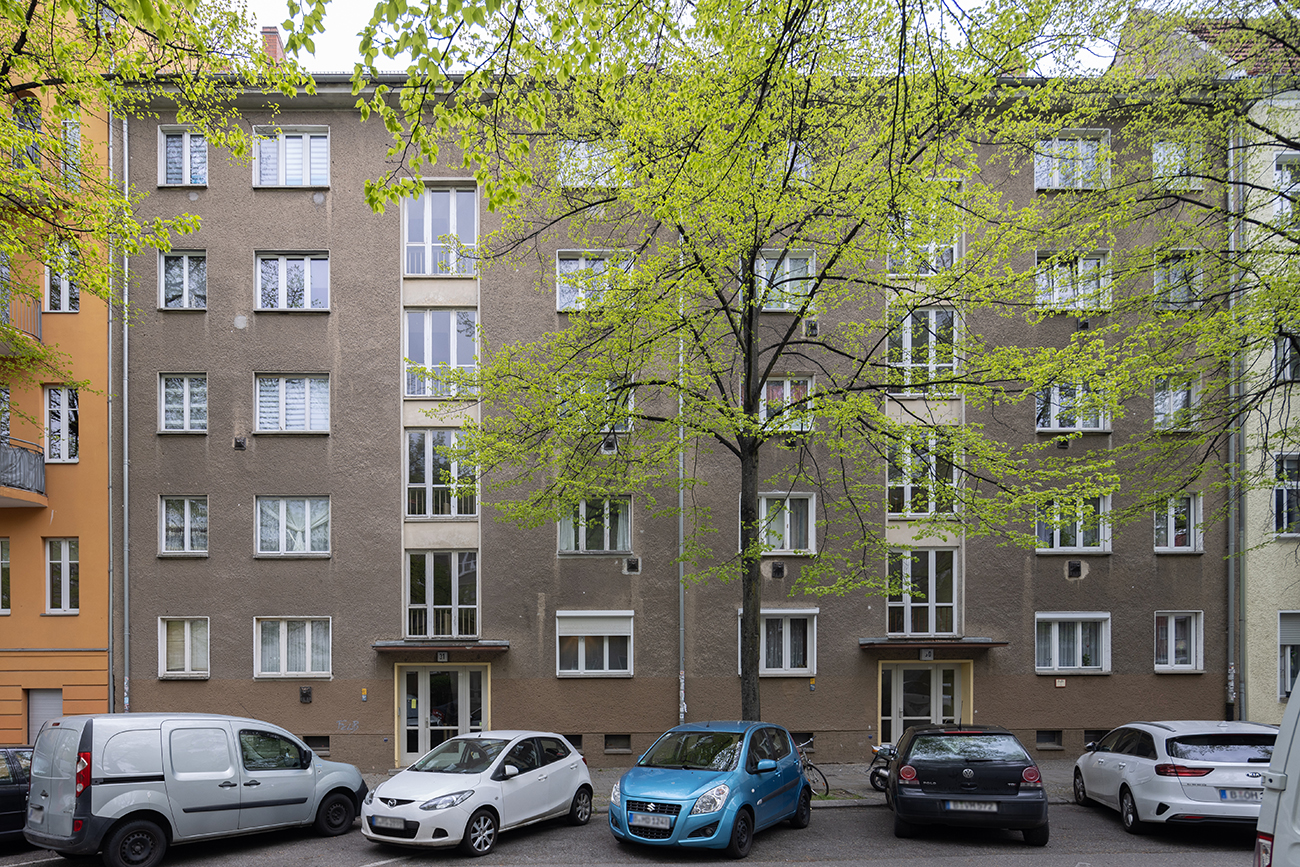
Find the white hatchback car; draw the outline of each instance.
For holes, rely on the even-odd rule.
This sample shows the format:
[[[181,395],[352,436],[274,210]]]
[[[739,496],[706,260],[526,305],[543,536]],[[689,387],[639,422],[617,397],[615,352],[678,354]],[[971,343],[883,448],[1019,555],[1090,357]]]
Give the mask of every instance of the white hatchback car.
[[[367,795],[362,806],[362,832],[368,839],[381,843],[421,847],[459,847],[464,854],[485,856],[494,847],[499,831],[564,816],[574,825],[587,824],[592,812],[592,787],[585,759],[562,735],[533,731],[491,731],[450,738]]]
[[[1131,833],[1141,833],[1146,823],[1237,823],[1253,827],[1258,819],[1263,793],[1263,782],[1278,730],[1275,726],[1246,722],[1224,721],[1161,721],[1131,723],[1110,731],[1076,761],[1073,776],[1074,801],[1082,806],[1098,802],[1119,810],[1123,827]]]

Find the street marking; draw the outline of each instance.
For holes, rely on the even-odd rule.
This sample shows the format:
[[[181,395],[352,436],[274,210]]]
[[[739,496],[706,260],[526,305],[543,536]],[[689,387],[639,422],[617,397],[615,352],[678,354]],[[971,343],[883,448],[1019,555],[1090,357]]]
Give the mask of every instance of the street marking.
[[[21,862],[17,862],[7,866],[10,867],[24,867],[24,865],[43,864],[64,861],[63,857],[59,857],[55,858],[49,858],[31,861]]]
[[[372,862],[363,865],[359,865],[359,867],[380,867],[380,865],[384,865],[412,860],[414,856],[409,856],[393,858],[380,861]],[[14,865],[14,867],[18,867],[18,865]]]

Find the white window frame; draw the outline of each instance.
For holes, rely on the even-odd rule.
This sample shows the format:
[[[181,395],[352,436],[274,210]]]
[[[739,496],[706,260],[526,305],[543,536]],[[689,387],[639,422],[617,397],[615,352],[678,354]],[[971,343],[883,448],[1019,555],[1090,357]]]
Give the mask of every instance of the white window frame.
[[[1097,518],[1096,535],[1097,545],[1081,545],[1087,530],[1081,517],[1067,524],[1060,523],[1058,510],[1052,505],[1053,520],[1045,521],[1040,518],[1036,523],[1036,535],[1038,539],[1037,553],[1087,552],[1098,553],[1110,551],[1111,536],[1109,519],[1110,495],[1077,498],[1075,507],[1080,513],[1086,507],[1094,508]],[[1066,544],[1070,536],[1076,544]],[[1044,537],[1050,533],[1050,540]]]
[[[192,554],[208,554],[209,523],[208,497],[204,495],[161,495],[159,502],[159,555]],[[181,509],[181,541],[179,547],[168,547],[168,507],[177,503]],[[199,535],[198,521],[202,518],[202,542],[197,542],[194,537]]]
[[[1205,158],[1204,147],[1200,142],[1178,141],[1166,139],[1158,139],[1152,142],[1152,170],[1153,178],[1160,182],[1167,189],[1175,191],[1198,191],[1204,189],[1204,181],[1201,175],[1201,166]]]
[[[11,614],[11,606],[10,539],[4,536],[0,541],[0,616]]]
[[[1075,256],[1067,256],[1058,251],[1039,251],[1035,274],[1036,306],[1043,309],[1062,311],[1103,311],[1111,308],[1111,264],[1109,251],[1091,251]]]
[[[1034,156],[1035,187],[1039,190],[1087,190],[1104,188],[1110,182],[1110,129],[1078,129],[1061,131],[1051,138],[1039,141]]]
[[[1202,551],[1202,504],[1200,495],[1196,493],[1183,492],[1166,500],[1164,509],[1154,512],[1154,550],[1159,553],[1189,553]],[[1179,523],[1186,523],[1186,544],[1179,545],[1172,541],[1177,538]],[[1164,544],[1161,544],[1163,534]]]
[[[1098,395],[1101,391],[1090,383],[1055,383],[1037,392],[1035,396],[1035,427],[1037,431],[1049,433],[1078,431],[1086,433],[1104,433],[1110,430],[1110,419],[1101,403],[1085,396]],[[1082,395],[1084,404],[1095,402],[1096,406],[1081,410],[1079,404]]]
[[[255,617],[253,623],[254,670],[254,679],[298,679],[313,678],[328,679],[332,677],[332,617]],[[303,623],[304,628],[306,671],[288,671],[288,628],[290,623]],[[280,664],[277,671],[264,671],[262,647],[262,624],[279,623],[278,655]],[[320,660],[313,659],[312,648],[313,634],[321,628],[320,623],[328,634],[327,652],[329,657],[326,668],[316,665]]]
[[[462,308],[407,308],[403,310],[404,378],[404,395],[409,398],[453,398],[460,395],[461,386],[439,379],[438,370],[459,370],[472,372],[477,370],[478,350],[478,310]],[[433,329],[435,314],[444,314],[449,317],[446,344],[435,347]],[[412,346],[411,317],[419,317],[421,333],[418,346]],[[433,361],[435,348],[448,360],[426,365],[422,361]],[[467,328],[473,328],[473,334],[467,338],[463,331]],[[461,358],[466,354],[470,354],[470,358]]]
[[[474,517],[478,515],[478,484],[476,467],[462,468],[458,460],[447,459],[448,479],[442,480],[434,479],[436,450],[442,444],[434,441],[445,434],[447,447],[455,447],[459,436],[458,430],[453,428],[406,428],[405,470],[406,488],[406,518]],[[421,482],[412,480],[411,456],[415,447],[413,441],[418,435],[424,439],[419,447],[424,464],[425,479]],[[411,507],[415,494],[422,496],[425,504],[425,511],[413,511]],[[435,511],[433,507],[440,497],[446,498],[447,511]]]
[[[632,553],[633,530],[632,525],[632,499],[630,495],[595,499],[590,502],[586,499],[578,501],[571,510],[561,514],[557,522],[557,552],[562,555],[624,555]],[[599,506],[601,513],[601,526],[604,548],[588,548],[587,527],[589,521],[589,507]],[[623,536],[627,542],[627,547],[613,547],[620,539],[611,538],[611,522],[612,507],[615,503],[620,504],[619,514],[622,520],[623,531],[615,535]],[[566,541],[572,541],[572,547],[566,547]]]
[[[760,539],[765,556],[780,555],[787,556],[816,554],[817,549],[817,522],[816,495],[812,493],[780,492],[768,492],[759,494]],[[799,501],[805,504],[808,525],[804,528],[808,543],[807,548],[794,548],[791,543],[794,539],[793,511],[790,507],[790,501]],[[775,525],[775,519],[779,516],[781,523],[779,527]]]
[[[453,550],[409,549],[405,551],[403,597],[404,633],[407,638],[461,639],[478,637],[481,626],[481,561],[477,550]],[[451,592],[449,602],[431,601],[434,584],[428,558],[440,556],[450,558]],[[417,556],[425,558],[425,600],[422,604],[412,601],[411,569],[412,559]],[[445,634],[431,631],[441,612],[449,619],[451,630]],[[474,600],[469,605],[463,602],[468,584],[464,577],[468,572],[467,563],[473,572],[472,587]],[[463,616],[466,610],[472,611],[474,629],[461,630]],[[411,628],[418,612],[424,618],[425,632],[421,633]]]
[[[961,609],[960,550],[952,548],[914,548],[909,550],[890,550],[888,565],[890,582],[898,584],[899,592],[887,596],[886,626],[889,635],[914,636],[956,636],[961,634]],[[940,555],[945,555],[951,560],[951,598],[943,601],[938,596],[937,582]],[[913,615],[918,610],[924,610],[930,630],[918,631],[913,629]],[[947,630],[937,629],[943,609],[948,609],[952,628]],[[923,579],[916,582],[914,565],[920,556],[925,558]],[[896,612],[901,614],[902,630],[894,629],[891,621]],[[913,595],[912,589],[919,591]]]
[[[328,434],[330,430],[330,376],[318,374],[256,374],[255,379],[255,418],[257,426],[254,433],[262,434]],[[302,380],[304,428],[287,428],[288,404],[288,383]],[[313,398],[324,389],[324,412],[313,412]],[[264,419],[264,409],[268,417],[273,410],[276,417],[276,427],[262,426]],[[275,383],[275,402],[272,406],[269,396],[269,385]]]
[[[1109,673],[1111,669],[1111,614],[1104,611],[1058,611],[1035,612],[1035,669],[1040,675],[1061,672],[1084,673]],[[1083,656],[1082,623],[1097,623],[1099,627],[1097,635],[1100,646],[1100,658],[1096,664],[1085,664]],[[1040,626],[1050,623],[1052,627],[1050,635],[1051,649],[1049,664],[1044,666],[1038,655],[1038,634]],[[1060,660],[1060,634],[1063,629],[1073,629],[1076,651],[1072,660]]]
[[[816,273],[816,261],[815,250],[765,249],[754,259],[754,275],[762,301],[762,310],[770,312],[789,312],[798,311],[808,299]]]
[[[79,614],[79,537],[61,537],[59,538],[46,538],[44,542],[46,605],[46,614]],[[55,564],[59,567],[58,581],[61,604],[57,608],[54,604]],[[74,572],[76,576],[77,590],[75,604],[72,595]],[[57,544],[60,554],[55,559],[54,548]]]
[[[1275,341],[1275,368],[1278,381],[1283,382],[1295,382],[1300,381],[1300,334],[1283,332]]]
[[[207,310],[207,266],[205,250],[186,251],[176,250],[159,254],[158,267],[158,306],[160,310],[174,311],[179,310]],[[181,263],[181,292],[179,304],[168,304],[167,291],[167,262],[178,258]],[[196,276],[202,274],[203,290],[201,302],[195,298],[195,289],[198,281]],[[196,267],[201,262],[201,268]]]
[[[1278,610],[1279,676],[1279,700],[1289,700],[1297,674],[1300,674],[1300,610]]]
[[[1197,393],[1190,380],[1174,381],[1164,376],[1155,381],[1153,396],[1153,422],[1156,429],[1176,432],[1192,430]]]
[[[1157,304],[1167,310],[1191,310],[1201,307],[1203,300],[1206,277],[1200,254],[1191,250],[1179,249],[1160,253],[1153,266],[1153,283]]]
[[[1300,536],[1300,454],[1286,453],[1274,455],[1275,477],[1273,504],[1274,530],[1276,536],[1283,537]]]
[[[904,516],[950,514],[955,510],[957,478],[957,467],[955,447],[950,434],[942,428],[914,425],[915,429],[902,431],[898,440],[890,446],[886,467],[887,481],[887,513],[891,516]],[[924,496],[927,508],[921,510],[911,508],[920,494]],[[950,490],[947,507],[940,508],[943,498],[941,494],[946,485]],[[949,468],[946,477],[941,477],[940,470],[945,462]],[[900,499],[904,507],[900,510],[894,507]]]
[[[65,242],[51,246],[50,253],[58,260],[46,263],[45,272],[45,313],[79,313],[80,291],[78,273],[80,269],[79,252],[69,244]]]
[[[167,616],[158,618],[158,679],[185,680],[209,679],[211,671],[210,632],[210,622],[208,617],[184,617]],[[171,624],[181,624],[184,647],[182,667],[177,669],[168,669],[168,629]],[[202,628],[196,628],[200,623]]]
[[[77,105],[72,108],[73,116],[63,119],[61,145],[62,149],[61,172],[64,185],[70,191],[79,193],[81,184],[81,138],[82,126],[80,118],[80,107]]]
[[[208,183],[208,171],[209,167],[206,137],[203,133],[184,126],[165,126],[158,127],[158,187],[206,187]],[[182,177],[187,179],[177,182],[167,180],[167,145],[169,136],[179,136],[181,144],[182,168]],[[202,179],[195,180],[196,167],[202,172]],[[203,157],[196,163],[195,158],[200,152]]]
[[[618,275],[617,268],[626,273],[632,268],[633,261],[625,250],[559,250],[556,254],[556,312],[576,312],[598,303]]]
[[[760,639],[759,656],[759,675],[763,677],[811,677],[817,674],[817,621],[820,608],[791,608],[787,609],[763,609],[760,614],[759,635]],[[792,660],[790,645],[791,635],[790,622],[793,618],[807,620],[806,632],[807,644],[805,666],[796,667],[789,665]],[[768,621],[781,621],[780,631],[782,644],[781,656],[782,666],[769,667],[767,656],[769,640]],[[738,675],[741,669],[740,650],[741,609],[737,609],[737,645]]]
[[[1203,670],[1203,627],[1204,615],[1202,611],[1171,611],[1161,610],[1155,612],[1154,633],[1154,670],[1158,672],[1198,672]],[[1183,663],[1176,662],[1177,636],[1176,623],[1180,620],[1186,620],[1188,628],[1188,661]],[[1161,633],[1162,626],[1165,631],[1163,639]],[[1163,652],[1165,662],[1160,661]]]
[[[801,181],[811,180],[813,168],[813,161],[805,143],[800,140],[790,140],[787,146],[787,164],[792,178]]]
[[[64,386],[46,386],[44,390],[45,420],[45,463],[79,463],[79,397],[77,389]],[[54,409],[51,399],[56,393],[59,397],[59,407],[60,417],[57,423],[53,417]]]
[[[888,338],[887,359],[890,370],[889,393],[896,397],[922,396],[933,393],[940,394],[947,393],[950,389],[936,383],[937,379],[953,376],[957,369],[956,347],[958,320],[955,308],[939,306],[910,309],[898,319],[891,320]]]
[[[447,184],[427,183],[418,196],[404,198],[402,217],[403,249],[403,271],[408,276],[473,277],[477,272],[478,198],[476,185],[470,180]],[[447,222],[448,232],[433,237],[434,197],[435,192],[448,192]],[[411,237],[415,207],[419,209],[420,238]],[[468,206],[470,214],[462,213]]]
[[[771,424],[774,430],[781,432],[805,432],[813,429],[814,378],[809,375],[788,375],[769,377],[763,383],[759,404],[759,417],[762,422]],[[769,389],[773,389],[780,384],[782,396],[780,405],[774,407],[770,401]],[[794,396],[801,386],[805,395],[801,398]],[[801,403],[790,411],[792,403]]]
[[[206,434],[208,429],[209,394],[206,374],[192,374],[164,373],[159,375],[159,433],[197,433]],[[181,427],[169,427],[167,418],[168,400],[169,390],[169,380],[179,380],[179,407],[182,417]],[[195,420],[195,411],[200,408],[195,392],[200,382],[202,384],[201,395],[202,420]]]
[[[326,188],[330,187],[331,155],[329,126],[310,125],[281,127],[269,126],[254,126],[253,131],[256,138],[253,144],[252,179],[253,187],[291,187]],[[288,175],[287,157],[290,149],[289,139],[300,139],[301,175],[296,178]],[[273,149],[275,153],[274,180],[263,179],[263,162]],[[317,144],[324,148],[324,177],[313,176]]]
[[[310,312],[328,312],[330,308],[330,277],[329,256],[328,252],[293,252],[289,253],[259,252],[256,256],[256,309],[260,312],[272,311],[277,312],[295,311]],[[292,303],[288,296],[288,273],[291,262],[301,262],[304,280],[303,294],[300,305]],[[316,265],[324,265],[324,304],[318,303],[315,275]],[[265,286],[266,266],[272,263],[276,266],[276,283],[274,287]],[[274,303],[268,303],[267,293],[273,289],[275,296]]]
[[[1282,151],[1275,156],[1274,165],[1276,196],[1274,207],[1275,216],[1278,222],[1286,222],[1290,220],[1297,201],[1300,201],[1300,152]]]
[[[261,557],[325,557],[330,555],[331,505],[329,496],[256,496],[254,508],[255,555]],[[303,504],[304,519],[302,544],[304,548],[289,550],[290,538],[287,522],[288,507],[290,502]],[[261,521],[264,506],[275,507],[277,522],[277,544],[275,548],[264,548]],[[319,517],[318,513],[323,507],[325,516],[326,546],[322,549],[312,547],[313,516]]]
[[[635,612],[631,610],[557,610],[555,615],[556,631],[556,676],[560,678],[625,678],[634,676],[634,630]],[[627,639],[627,669],[610,669],[610,637]],[[564,638],[576,639],[577,668],[562,668],[561,642]],[[589,667],[588,658],[597,645],[602,656],[601,667]]]
[[[933,277],[953,268],[961,257],[961,233],[955,229],[952,237],[946,241],[936,237],[918,245],[912,245],[912,239],[922,221],[913,216],[903,216],[900,221],[899,227],[889,233],[890,246],[886,258],[886,272],[891,277],[914,278]]]

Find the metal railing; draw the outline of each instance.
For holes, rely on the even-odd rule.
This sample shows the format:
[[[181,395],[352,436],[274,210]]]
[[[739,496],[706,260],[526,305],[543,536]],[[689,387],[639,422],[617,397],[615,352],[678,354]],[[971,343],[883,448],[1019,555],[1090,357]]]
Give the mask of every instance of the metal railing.
[[[14,295],[7,298],[0,292],[0,324],[7,325],[32,337],[38,341],[42,340],[41,315],[41,306],[38,299],[25,295]]]
[[[11,438],[0,438],[0,486],[15,488],[41,494],[45,494],[45,473],[44,450],[40,445]]]

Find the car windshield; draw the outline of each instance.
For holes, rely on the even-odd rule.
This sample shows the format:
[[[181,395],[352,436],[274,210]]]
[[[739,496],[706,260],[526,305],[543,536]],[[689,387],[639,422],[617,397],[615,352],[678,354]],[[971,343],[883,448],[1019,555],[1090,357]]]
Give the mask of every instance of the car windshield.
[[[974,733],[937,732],[918,735],[912,742],[907,759],[908,764],[915,761],[1014,762],[1032,763],[1024,749],[1013,735],[1006,733]]]
[[[1276,738],[1275,734],[1204,734],[1183,736],[1168,739],[1166,743],[1167,752],[1171,758],[1197,761],[1231,763],[1270,763]]]
[[[461,774],[477,774],[485,772],[510,741],[502,739],[476,738],[478,739],[451,739],[439,745],[414,763],[409,769],[416,771]]]
[[[731,770],[736,766],[743,734],[732,732],[693,732],[669,732],[659,739],[638,764],[643,767],[694,769],[705,769],[719,771]]]

